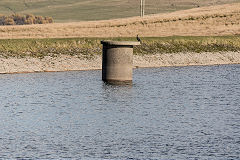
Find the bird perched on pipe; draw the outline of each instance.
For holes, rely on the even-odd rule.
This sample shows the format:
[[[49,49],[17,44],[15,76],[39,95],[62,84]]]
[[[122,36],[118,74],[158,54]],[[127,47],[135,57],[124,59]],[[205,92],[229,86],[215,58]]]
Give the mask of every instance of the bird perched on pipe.
[[[137,37],[137,41],[139,41],[142,45],[142,42],[140,38],[139,39],[139,35],[137,35],[136,39]]]

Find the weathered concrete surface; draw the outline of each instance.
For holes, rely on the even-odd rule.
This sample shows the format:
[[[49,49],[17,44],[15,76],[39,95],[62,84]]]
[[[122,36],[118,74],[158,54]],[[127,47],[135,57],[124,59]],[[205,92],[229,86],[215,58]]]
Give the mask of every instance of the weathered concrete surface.
[[[103,46],[102,65],[102,80],[106,82],[113,83],[120,83],[118,82],[126,83],[130,83],[132,82],[132,78],[133,58],[133,46],[136,45],[140,45],[140,43],[139,42],[123,41],[102,41]]]

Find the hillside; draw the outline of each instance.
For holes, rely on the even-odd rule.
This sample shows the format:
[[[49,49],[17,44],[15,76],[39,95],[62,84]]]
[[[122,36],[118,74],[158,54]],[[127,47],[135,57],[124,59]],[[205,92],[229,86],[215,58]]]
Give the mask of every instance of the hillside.
[[[215,6],[195,8],[193,9],[178,11],[170,13],[150,15],[143,18],[135,17],[111,20],[93,21],[86,22],[64,23],[60,23],[41,25],[8,26],[0,26],[0,39],[25,38],[58,38],[81,37],[134,37],[138,34],[142,37],[153,37],[172,36],[176,35],[181,36],[211,36],[234,35],[240,35],[240,3],[236,3],[234,4],[228,4]]]
[[[50,16],[54,18],[55,22],[65,22],[82,21],[111,19],[128,17],[137,16],[139,15],[139,6],[140,0],[0,0],[0,14],[6,14],[19,13],[24,14],[30,13],[36,15],[46,16]],[[164,13],[177,11],[200,7],[209,6],[219,5],[229,3],[227,4],[233,3],[240,2],[240,0],[171,0],[173,1],[165,0],[146,0],[146,8],[145,13],[148,14]]]

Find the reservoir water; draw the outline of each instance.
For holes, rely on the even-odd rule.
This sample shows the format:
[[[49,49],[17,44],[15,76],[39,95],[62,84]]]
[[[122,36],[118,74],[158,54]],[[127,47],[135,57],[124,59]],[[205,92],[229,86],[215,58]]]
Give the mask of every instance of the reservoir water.
[[[101,80],[101,70],[48,73],[12,74],[0,75],[0,159],[89,159],[112,159],[116,160],[129,159],[192,159],[196,160],[201,159],[221,160],[240,159],[240,65],[222,65],[216,66],[171,67],[134,69],[133,86],[115,86],[104,84]]]

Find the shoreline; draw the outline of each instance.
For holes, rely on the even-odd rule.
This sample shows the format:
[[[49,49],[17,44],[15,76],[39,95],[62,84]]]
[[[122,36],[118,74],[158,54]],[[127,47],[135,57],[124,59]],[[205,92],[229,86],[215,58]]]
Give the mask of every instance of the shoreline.
[[[79,58],[75,56],[65,55],[59,55],[61,56],[53,57],[47,56],[43,58],[35,58],[31,57],[19,58],[11,58],[13,57],[5,58],[0,58],[0,74],[8,74],[27,73],[50,72],[74,71],[89,70],[101,70],[102,66],[102,59],[101,55],[97,55],[92,58],[86,59],[88,58]],[[186,66],[193,66],[200,65],[198,66],[209,65],[217,65],[236,64],[240,64],[240,52],[219,52],[213,53],[205,52],[203,53],[172,53],[144,55],[134,55],[133,60],[133,68],[150,68],[163,67]]]

